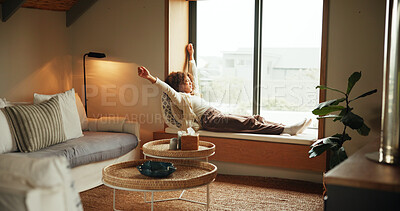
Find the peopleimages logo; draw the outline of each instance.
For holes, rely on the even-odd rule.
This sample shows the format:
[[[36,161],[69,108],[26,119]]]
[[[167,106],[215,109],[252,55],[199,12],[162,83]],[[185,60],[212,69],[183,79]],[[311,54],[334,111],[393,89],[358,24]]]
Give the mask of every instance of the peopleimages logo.
[[[131,113],[131,114],[120,115],[116,114],[112,114],[108,113],[109,114],[94,114],[92,118],[98,119],[101,117],[118,117],[125,118],[138,123],[141,124],[160,124],[164,123],[161,113],[145,113],[135,114]],[[106,119],[107,123],[116,123],[118,120],[110,118],[111,119]]]
[[[261,91],[260,96],[261,105],[273,105],[297,108],[302,107],[313,107],[318,104],[318,90],[315,89],[315,86],[307,83],[296,83],[294,84],[282,82],[283,83],[271,83],[266,85],[262,85],[259,89]],[[216,89],[211,86],[203,86],[201,92],[203,97],[206,101],[212,103],[215,107],[228,105],[235,106],[242,104],[251,107],[253,99],[253,95],[252,90],[256,90],[251,85],[239,84],[228,84],[220,89]]]
[[[133,84],[126,84],[119,86],[112,84],[107,85],[103,85],[99,86],[95,85],[87,85],[87,98],[89,102],[91,99],[100,97],[100,106],[110,107],[119,105],[124,106],[137,106],[135,105],[150,106],[150,98],[159,98],[160,94],[160,90],[156,86],[152,85],[143,85],[139,87]],[[82,91],[81,97],[84,98],[84,91]]]
[[[106,85],[87,85],[87,98],[89,103],[95,99],[99,106],[108,107],[119,106],[128,107],[140,105],[144,107],[151,106],[151,102],[161,102],[160,95],[161,91],[156,85],[146,84],[138,86],[134,84],[125,84],[121,85],[111,84]],[[261,106],[270,105],[273,107],[278,106],[292,107],[295,109],[302,107],[311,108],[318,104],[318,90],[315,89],[315,86],[305,83],[300,83],[292,84],[291,83],[272,83],[260,86],[261,96]],[[200,94],[204,101],[208,106],[212,105],[214,108],[245,106],[252,107],[253,98],[251,85],[235,84],[226,84],[219,89],[216,89],[210,86],[202,86]],[[84,99],[83,86],[82,91],[81,98]]]

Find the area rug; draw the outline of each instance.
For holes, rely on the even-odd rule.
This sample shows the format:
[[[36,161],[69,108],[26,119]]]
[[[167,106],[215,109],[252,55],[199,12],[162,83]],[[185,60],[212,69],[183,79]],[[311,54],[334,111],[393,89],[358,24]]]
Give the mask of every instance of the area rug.
[[[215,181],[210,184],[210,205],[209,210],[303,210],[323,210],[323,184],[292,180],[273,178],[246,176],[218,175]],[[99,210],[112,210],[113,190],[103,185],[80,193],[84,211]],[[135,192],[116,190],[116,209],[121,210],[150,210],[152,204],[144,202],[144,192]],[[154,210],[205,210],[205,205],[198,204],[179,200],[154,203]],[[206,202],[206,196],[207,190],[205,186],[185,191],[182,197],[192,200]],[[181,191],[175,191],[173,192],[156,192],[154,195],[154,200],[179,197]],[[147,200],[151,199],[151,194],[147,193]]]

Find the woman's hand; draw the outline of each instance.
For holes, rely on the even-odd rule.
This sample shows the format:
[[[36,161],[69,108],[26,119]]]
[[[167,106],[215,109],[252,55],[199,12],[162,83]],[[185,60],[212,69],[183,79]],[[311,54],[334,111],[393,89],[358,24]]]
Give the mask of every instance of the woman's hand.
[[[194,56],[194,51],[193,44],[189,43],[187,46],[187,50],[189,55],[189,60],[193,60],[194,59],[193,54]]]
[[[151,75],[149,69],[148,71],[145,67],[141,66],[139,67],[138,68],[138,74],[139,76],[148,80],[152,83],[155,83],[156,82],[156,78]]]
[[[151,74],[150,73],[145,67],[141,66],[139,67],[138,68],[138,75],[143,78],[147,79]]]

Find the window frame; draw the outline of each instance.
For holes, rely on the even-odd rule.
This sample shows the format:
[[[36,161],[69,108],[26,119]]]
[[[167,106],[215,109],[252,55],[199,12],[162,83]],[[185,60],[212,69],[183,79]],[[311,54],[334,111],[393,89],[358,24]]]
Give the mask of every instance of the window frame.
[[[253,108],[252,106],[253,115],[257,115],[260,114],[260,106],[261,108],[260,97],[261,91],[257,87],[261,87],[261,76],[262,38],[262,18],[263,0],[255,0],[254,34],[254,42],[253,75]],[[320,0],[323,1],[322,28],[321,50],[320,73],[320,85],[326,85],[327,62],[328,24],[329,0]],[[197,42],[197,1],[189,1],[189,27],[188,25],[189,33],[189,42],[196,46]],[[318,138],[324,137],[325,119],[320,119],[318,125]],[[326,90],[319,89],[319,102],[322,102],[326,100]],[[194,54],[195,58],[193,59],[197,60],[197,53]]]

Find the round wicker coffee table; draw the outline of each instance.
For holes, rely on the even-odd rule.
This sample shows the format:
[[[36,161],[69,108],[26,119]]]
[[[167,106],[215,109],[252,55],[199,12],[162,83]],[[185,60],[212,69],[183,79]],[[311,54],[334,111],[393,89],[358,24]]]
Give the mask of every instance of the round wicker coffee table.
[[[143,148],[143,153],[145,157],[149,157],[165,159],[172,159],[185,160],[194,159],[192,160],[205,159],[207,163],[209,157],[215,154],[215,146],[213,143],[204,141],[199,141],[199,150],[169,150],[169,145],[170,139],[162,139],[148,142],[143,145],[142,150]]]
[[[151,210],[153,210],[154,202],[174,200],[182,200],[199,203],[206,205],[207,210],[209,206],[209,184],[214,181],[217,174],[217,167],[211,163],[191,160],[175,160],[173,163],[177,170],[166,178],[153,178],[142,175],[135,167],[142,164],[147,160],[143,158],[142,160],[130,161],[110,165],[104,168],[102,172],[103,176],[103,183],[107,186],[113,188],[113,209],[116,210],[115,201],[115,190],[117,189],[121,190],[147,192],[151,192],[151,201],[147,201],[146,200],[146,193],[144,197],[145,202],[151,202]],[[205,185],[207,186],[207,203],[193,201],[181,198],[182,195],[178,198],[159,200],[154,200],[154,192],[182,190],[200,187]]]

